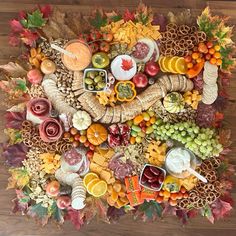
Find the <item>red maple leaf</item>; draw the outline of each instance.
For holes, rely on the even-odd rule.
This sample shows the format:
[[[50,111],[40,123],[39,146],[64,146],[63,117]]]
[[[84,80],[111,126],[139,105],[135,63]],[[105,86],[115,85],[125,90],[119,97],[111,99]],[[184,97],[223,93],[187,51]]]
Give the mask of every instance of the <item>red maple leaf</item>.
[[[41,12],[42,13],[44,18],[47,18],[51,15],[52,11],[52,6],[49,4],[47,4],[43,6],[38,6]]]
[[[213,203],[211,207],[212,209],[212,213],[215,219],[217,220],[223,218],[228,215],[232,208],[231,204],[225,201],[219,199],[217,200]]]
[[[126,71],[131,70],[129,69],[133,68],[133,64],[132,59],[128,60],[124,59],[122,59],[122,64],[121,68]]]
[[[19,33],[23,31],[23,27],[21,23],[20,22],[20,21],[14,19],[9,22],[12,32],[17,33]]]
[[[126,11],[124,13],[123,18],[125,22],[131,20],[132,22],[135,18],[135,16],[134,12],[130,12],[127,8]]]
[[[25,11],[20,11],[19,14],[19,18],[20,20],[25,19],[26,19],[27,15]]]
[[[33,46],[33,45],[35,42],[39,37],[38,33],[36,32],[31,32],[30,30],[26,30],[26,28],[21,34],[21,38],[22,40],[26,45]]]

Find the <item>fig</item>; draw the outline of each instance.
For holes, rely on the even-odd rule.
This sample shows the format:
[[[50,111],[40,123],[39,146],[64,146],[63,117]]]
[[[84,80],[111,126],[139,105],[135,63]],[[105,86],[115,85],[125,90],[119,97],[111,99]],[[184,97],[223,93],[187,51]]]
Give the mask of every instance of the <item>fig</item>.
[[[161,171],[157,168],[152,166],[150,166],[150,170],[153,174],[157,176],[160,175]]]

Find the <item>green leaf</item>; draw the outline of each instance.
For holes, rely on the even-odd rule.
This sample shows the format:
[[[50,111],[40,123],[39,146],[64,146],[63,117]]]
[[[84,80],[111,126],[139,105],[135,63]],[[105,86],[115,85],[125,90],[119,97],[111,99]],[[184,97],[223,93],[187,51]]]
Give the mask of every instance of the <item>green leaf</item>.
[[[27,91],[26,81],[21,79],[16,79],[16,85],[15,89],[18,90],[25,92]]]
[[[40,28],[46,24],[46,20],[43,18],[43,14],[41,13],[39,9],[35,10],[32,14],[28,13],[27,15],[27,19],[21,20],[21,24],[26,28]]]
[[[155,205],[157,215],[160,217],[162,216],[162,208],[160,204],[156,202],[154,202],[154,207]]]
[[[102,16],[101,12],[98,10],[96,10],[96,13],[94,18],[90,19],[90,21],[91,25],[98,29],[100,29],[100,28],[105,26],[107,23],[107,17]]]
[[[36,217],[36,216],[41,219],[48,215],[48,209],[42,206],[40,202],[39,204],[34,204],[36,205],[31,206],[30,210],[32,214]]]
[[[121,15],[118,15],[110,17],[110,21],[115,22],[119,21],[123,18],[122,17]]]
[[[57,206],[57,205],[55,200],[52,205],[48,210],[49,214],[51,215],[53,219],[57,221],[58,223],[62,224],[64,222],[64,218],[63,217],[62,212]]]

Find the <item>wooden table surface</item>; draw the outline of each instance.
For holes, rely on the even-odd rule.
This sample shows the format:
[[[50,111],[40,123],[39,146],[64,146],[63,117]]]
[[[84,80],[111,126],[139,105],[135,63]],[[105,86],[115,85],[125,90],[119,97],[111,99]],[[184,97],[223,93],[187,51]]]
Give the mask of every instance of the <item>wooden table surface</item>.
[[[86,226],[78,233],[70,223],[66,222],[62,229],[58,229],[54,224],[48,224],[46,227],[42,228],[31,219],[21,216],[11,215],[11,200],[14,196],[14,191],[5,191],[7,183],[8,174],[1,158],[0,175],[0,236],[22,236],[45,235],[50,236],[55,235],[59,236],[68,235],[87,235],[102,236],[110,235],[114,236],[145,235],[191,236],[219,236],[224,235],[231,236],[236,235],[236,216],[235,209],[230,217],[217,222],[213,225],[202,217],[195,218],[186,226],[183,228],[177,218],[173,217],[168,217],[161,221],[160,220],[154,223],[144,223],[140,221],[133,221],[130,216],[123,217],[119,223],[110,225],[94,220],[90,225]],[[44,4],[49,2],[66,11],[77,11],[88,12],[96,6],[101,6],[105,8],[115,9],[134,8],[140,0],[43,0],[39,1],[35,0],[0,0],[0,64],[7,63],[12,56],[16,56],[19,52],[19,48],[13,48],[8,46],[9,20],[17,16],[17,12],[21,10],[29,10],[33,8],[35,4]],[[190,8],[195,16],[200,13],[205,6],[209,5],[214,14],[226,15],[230,16],[230,24],[236,24],[236,1],[215,1],[193,0],[144,0],[143,2],[153,7],[155,12],[166,13],[170,10],[175,11],[179,11],[184,8]],[[232,130],[232,136],[233,142],[231,155],[229,155],[233,163],[236,163],[234,158],[236,151],[236,106],[234,102],[236,98],[236,73],[234,73],[229,91],[231,97],[232,103],[226,112],[226,119]],[[1,133],[0,138],[0,142],[6,139],[3,134],[4,120],[0,120],[0,127]],[[4,113],[4,107],[0,106],[0,116],[2,117]],[[236,199],[236,192],[234,188],[233,198]]]

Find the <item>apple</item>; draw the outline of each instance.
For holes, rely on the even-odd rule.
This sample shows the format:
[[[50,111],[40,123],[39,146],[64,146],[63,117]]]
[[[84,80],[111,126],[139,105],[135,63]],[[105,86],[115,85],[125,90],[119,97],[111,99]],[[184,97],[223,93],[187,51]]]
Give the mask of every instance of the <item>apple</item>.
[[[157,63],[153,61],[150,61],[146,63],[145,68],[145,73],[150,76],[152,77],[156,75],[157,75],[160,70],[160,69]]]
[[[137,73],[133,78],[132,80],[136,87],[138,88],[142,88],[146,87],[148,83],[148,79],[146,75],[142,73]]]
[[[37,84],[41,83],[41,82],[43,78],[43,76],[41,72],[39,71],[41,70],[35,69],[30,69],[32,70],[28,71],[27,76],[29,82],[33,84]]]
[[[60,184],[59,182],[55,180],[56,181],[52,181],[47,184],[46,188],[46,192],[48,196],[55,197],[59,194]]]
[[[62,196],[58,197],[57,201],[57,205],[59,209],[64,209],[68,208],[71,204],[71,198],[68,196]]]

